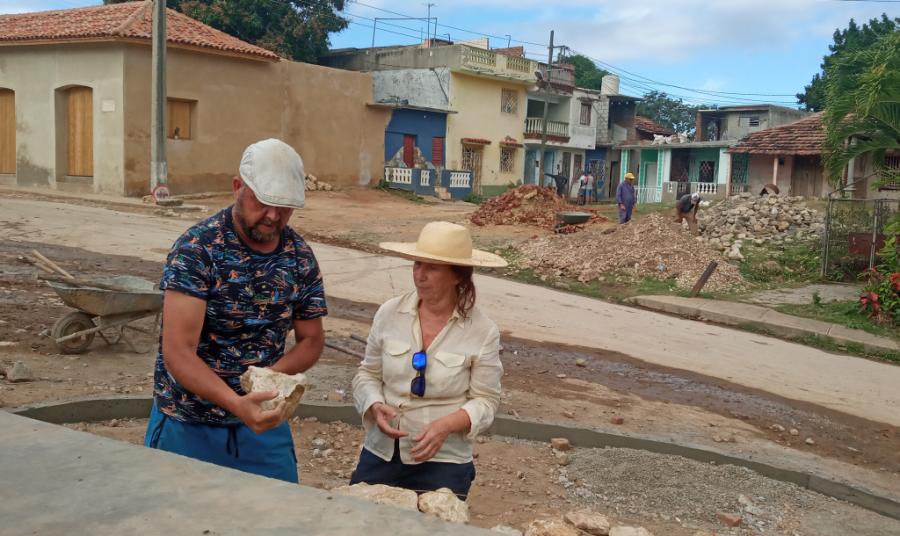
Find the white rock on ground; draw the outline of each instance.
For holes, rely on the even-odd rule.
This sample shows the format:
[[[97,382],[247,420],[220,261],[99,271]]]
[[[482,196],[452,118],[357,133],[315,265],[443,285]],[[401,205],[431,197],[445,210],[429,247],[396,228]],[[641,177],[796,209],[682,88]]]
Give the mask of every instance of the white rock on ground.
[[[526,528],[524,536],[580,536],[580,532],[560,518],[551,518],[547,519],[540,519],[532,521]]]
[[[469,513],[467,504],[456,497],[456,496],[449,488],[442,488],[436,491],[423,493],[418,499],[418,509],[424,513],[435,516],[445,521],[457,523],[467,523],[469,520]]]
[[[577,528],[583,531],[596,536],[604,536],[609,535],[610,525],[608,518],[604,515],[588,510],[581,510],[569,512],[564,516],[565,521]]]
[[[506,525],[496,525],[489,530],[495,532],[509,536],[523,536],[522,531]]]
[[[34,374],[31,368],[27,364],[22,361],[16,361],[14,364],[6,369],[5,373],[7,381],[12,382],[26,382],[34,380]]]
[[[413,511],[418,511],[418,497],[415,491],[388,486],[381,484],[371,485],[363,483],[339,487],[331,490],[333,493],[343,495],[364,499],[379,504],[389,505]]]
[[[609,533],[609,536],[654,536],[651,532],[646,529],[642,527],[618,526],[612,528]]]
[[[275,408],[281,401],[285,401],[284,414],[289,416],[293,414],[305,390],[306,378],[304,374],[300,373],[293,375],[288,375],[266,368],[250,366],[246,372],[241,375],[240,382],[242,388],[246,393],[255,392],[278,391],[278,396],[271,400],[263,402],[261,406],[263,410],[270,410]]]

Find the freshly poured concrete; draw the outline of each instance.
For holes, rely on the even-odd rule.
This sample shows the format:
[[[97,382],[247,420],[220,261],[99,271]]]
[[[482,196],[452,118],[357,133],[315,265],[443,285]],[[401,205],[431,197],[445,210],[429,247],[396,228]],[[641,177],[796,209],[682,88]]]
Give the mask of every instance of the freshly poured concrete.
[[[309,535],[354,536],[368,532],[404,536],[489,534],[481,529],[442,522],[424,515],[330,494],[324,491],[273,480],[53,425],[0,411],[0,535],[153,535]]]

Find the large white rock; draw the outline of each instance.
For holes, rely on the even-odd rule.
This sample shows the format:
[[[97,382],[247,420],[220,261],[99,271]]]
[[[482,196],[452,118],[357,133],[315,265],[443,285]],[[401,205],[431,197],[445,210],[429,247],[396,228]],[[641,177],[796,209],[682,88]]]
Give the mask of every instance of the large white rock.
[[[261,406],[263,410],[275,409],[280,402],[285,401],[284,415],[288,417],[293,414],[305,390],[306,378],[304,374],[300,373],[293,375],[288,375],[266,368],[250,366],[240,379],[241,386],[246,393],[257,392],[278,391],[278,396],[271,400],[263,402]]]
[[[609,536],[653,536],[653,534],[645,528],[641,527],[618,526],[612,528],[609,533]]]
[[[551,518],[547,519],[538,519],[531,522],[526,528],[524,536],[580,536],[580,532],[560,518]]]
[[[565,521],[577,528],[583,531],[596,536],[605,536],[609,534],[610,528],[610,524],[608,518],[604,515],[588,510],[581,510],[577,511],[569,512],[564,516]]]
[[[523,536],[522,531],[505,525],[496,525],[489,530],[495,532],[509,536]]]
[[[449,488],[442,488],[436,491],[426,492],[419,496],[418,501],[418,508],[421,512],[435,516],[445,521],[457,523],[468,523],[469,519],[469,513],[467,504],[456,497],[456,496]]]
[[[360,498],[379,504],[389,505],[413,511],[418,511],[418,497],[415,491],[379,484],[371,485],[364,483],[338,487],[331,490],[333,493]]]

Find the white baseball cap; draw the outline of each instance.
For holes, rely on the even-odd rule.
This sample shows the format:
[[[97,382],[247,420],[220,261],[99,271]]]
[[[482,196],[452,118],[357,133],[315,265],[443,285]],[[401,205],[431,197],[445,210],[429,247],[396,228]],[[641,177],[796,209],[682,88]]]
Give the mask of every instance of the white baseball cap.
[[[261,203],[272,206],[291,208],[303,208],[305,201],[305,174],[303,161],[298,153],[289,145],[281,140],[270,138],[252,144],[246,148],[242,156],[239,172],[245,184],[250,188]]]

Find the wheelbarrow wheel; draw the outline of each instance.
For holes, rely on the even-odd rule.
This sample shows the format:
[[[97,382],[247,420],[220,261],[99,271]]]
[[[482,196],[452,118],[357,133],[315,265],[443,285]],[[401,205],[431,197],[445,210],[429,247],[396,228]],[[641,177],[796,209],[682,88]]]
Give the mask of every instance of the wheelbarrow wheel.
[[[61,342],[56,342],[57,339],[82,331],[95,327],[91,316],[85,313],[75,311],[67,314],[56,322],[51,331],[51,336],[59,350],[63,353],[68,354],[75,354],[84,353],[88,348],[95,337],[95,333],[88,334],[81,337],[77,337]]]

